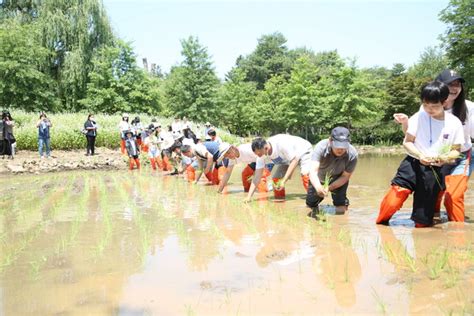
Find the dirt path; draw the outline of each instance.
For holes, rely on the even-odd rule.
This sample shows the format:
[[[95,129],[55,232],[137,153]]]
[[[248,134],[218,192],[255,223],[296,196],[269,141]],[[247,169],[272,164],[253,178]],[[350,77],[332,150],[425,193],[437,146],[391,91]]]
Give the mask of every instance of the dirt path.
[[[80,150],[66,151],[58,150],[52,151],[52,157],[47,159],[40,159],[37,152],[29,151],[19,151],[13,160],[5,158],[0,160],[0,175],[30,173],[40,173],[73,170],[113,169],[127,169],[126,159],[121,155],[119,150],[113,150],[105,148],[97,148],[97,154],[91,157],[84,155],[84,151]],[[369,154],[403,154],[405,150],[400,146],[385,147],[367,146],[356,146],[360,155]]]
[[[105,148],[97,148],[95,156],[85,156],[84,151],[66,151],[56,150],[52,152],[51,158],[40,159],[39,153],[30,151],[22,151],[18,152],[14,159],[0,158],[0,174],[42,173],[59,171],[72,170],[113,169],[126,169],[126,164],[119,150],[112,150]]]

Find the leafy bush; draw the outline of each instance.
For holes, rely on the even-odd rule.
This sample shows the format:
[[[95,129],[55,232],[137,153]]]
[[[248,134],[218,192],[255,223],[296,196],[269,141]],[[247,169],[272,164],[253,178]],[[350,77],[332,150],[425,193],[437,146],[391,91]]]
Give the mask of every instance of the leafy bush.
[[[51,114],[47,116],[52,122],[53,126],[50,130],[51,136],[51,145],[52,149],[68,150],[79,149],[84,149],[86,146],[86,138],[81,132],[87,117],[87,113],[62,113],[60,114]],[[12,116],[15,122],[14,134],[17,141],[17,148],[20,150],[37,150],[38,146],[38,131],[36,124],[40,114],[34,113],[29,113],[22,111],[12,111]],[[119,130],[118,126],[121,120],[121,115],[96,114],[95,119],[99,126],[97,134],[96,146],[114,149],[119,147],[120,143],[119,138]],[[218,134],[224,140],[233,143],[239,143],[238,138],[225,131],[218,129]],[[139,114],[130,114],[130,120],[139,115],[144,126],[149,125],[153,117],[149,115]],[[158,122],[165,128],[173,121],[169,118],[157,117]],[[196,126],[204,126],[202,124]]]

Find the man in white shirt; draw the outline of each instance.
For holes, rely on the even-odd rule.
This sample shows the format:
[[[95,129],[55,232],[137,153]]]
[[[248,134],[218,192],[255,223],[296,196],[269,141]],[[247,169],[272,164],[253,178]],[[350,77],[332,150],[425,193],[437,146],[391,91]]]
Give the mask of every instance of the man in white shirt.
[[[254,139],[252,143],[252,151],[259,157],[265,157],[271,160],[275,165],[275,167],[272,175],[274,183],[276,183],[279,191],[283,191],[286,183],[291,177],[295,169],[299,164],[303,186],[307,192],[309,180],[309,174],[311,162],[312,145],[306,140],[300,137],[286,134],[279,134],[268,138],[267,142],[265,139],[261,138]],[[274,185],[274,192],[276,191]]]
[[[222,143],[219,147],[219,156],[216,162],[221,163],[224,159],[228,159],[228,163],[226,171],[219,186],[218,192],[222,193],[232,173],[234,166],[240,163],[246,164],[246,166],[242,172],[242,182],[245,192],[249,192],[245,201],[249,201],[254,193],[257,189],[261,192],[267,192],[267,178],[270,174],[270,171],[265,166],[265,161],[263,157],[258,157],[252,150],[250,143],[244,144],[237,146],[231,145],[227,143]],[[262,179],[258,182],[254,179]],[[252,181],[248,180],[253,177]]]
[[[411,218],[415,223],[415,227],[427,227],[433,225],[433,218],[438,194],[444,187],[444,179],[441,173],[441,166],[452,162],[459,153],[461,146],[464,142],[464,136],[462,124],[454,115],[444,112],[443,104],[449,96],[449,89],[447,85],[441,82],[435,81],[428,84],[422,88],[421,97],[424,111],[419,111],[409,119],[408,129],[405,136],[404,146],[409,154],[401,163],[395,176],[392,180],[391,187],[381,203],[380,210],[376,223],[387,225],[393,214],[399,210],[410,194],[414,192],[413,210]]]

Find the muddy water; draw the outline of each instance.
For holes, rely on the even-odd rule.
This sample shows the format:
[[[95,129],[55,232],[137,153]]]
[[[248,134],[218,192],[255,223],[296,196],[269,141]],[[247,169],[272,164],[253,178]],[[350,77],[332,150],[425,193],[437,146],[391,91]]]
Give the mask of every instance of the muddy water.
[[[331,314],[336,313],[443,314],[474,313],[474,235],[471,220],[461,226],[443,222],[433,228],[415,230],[410,219],[410,200],[394,219],[392,228],[374,225],[378,206],[402,157],[363,156],[360,161],[349,188],[351,208],[348,214],[340,216],[329,215],[319,222],[307,217],[302,186],[297,176],[288,183],[286,202],[277,203],[263,194],[250,205],[242,205],[243,194],[236,171],[227,195],[217,195],[214,187],[189,185],[179,178],[148,173],[106,172],[86,172],[0,178],[0,315],[99,314],[138,315],[194,315]],[[467,215],[474,219],[474,184],[472,179],[466,201]],[[331,214],[330,205],[324,208]]]

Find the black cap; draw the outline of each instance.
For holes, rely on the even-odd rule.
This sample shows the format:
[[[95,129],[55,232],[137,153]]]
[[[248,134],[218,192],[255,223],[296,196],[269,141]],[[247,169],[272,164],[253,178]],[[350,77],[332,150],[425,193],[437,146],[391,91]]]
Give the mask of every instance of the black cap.
[[[336,127],[331,131],[332,147],[337,148],[342,148],[346,149],[349,148],[350,138],[350,133],[348,129],[344,127]]]
[[[447,69],[446,69],[441,72],[435,80],[440,81],[446,84],[450,84],[452,82],[456,80],[460,80],[463,84],[465,81],[458,73],[453,70]]]

